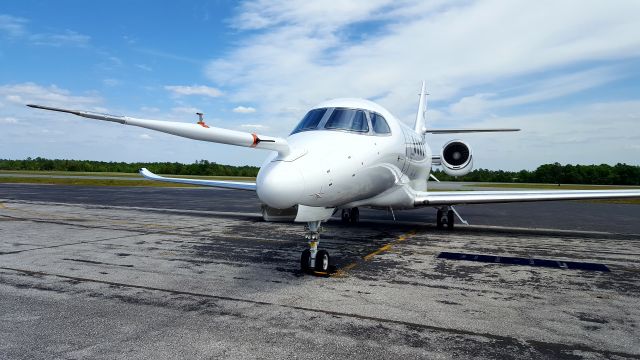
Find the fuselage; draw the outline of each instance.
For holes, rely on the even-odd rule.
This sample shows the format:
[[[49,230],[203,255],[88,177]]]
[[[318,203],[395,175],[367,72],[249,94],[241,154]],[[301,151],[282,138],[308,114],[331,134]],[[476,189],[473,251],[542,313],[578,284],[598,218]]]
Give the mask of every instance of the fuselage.
[[[364,206],[399,209],[413,207],[411,191],[426,191],[431,162],[431,151],[423,137],[402,123],[383,107],[371,101],[360,99],[336,99],[321,103],[313,108],[287,140],[294,156],[283,159],[274,154],[267,159],[261,168],[257,180],[257,193],[261,201],[274,208],[286,208],[296,205],[333,208]]]

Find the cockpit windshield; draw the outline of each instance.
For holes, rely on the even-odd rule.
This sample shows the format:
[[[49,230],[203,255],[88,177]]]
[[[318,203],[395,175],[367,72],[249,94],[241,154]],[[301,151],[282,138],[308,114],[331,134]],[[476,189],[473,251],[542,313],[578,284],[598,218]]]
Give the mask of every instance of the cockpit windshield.
[[[384,118],[380,115],[376,113],[370,113],[370,117],[373,129],[376,134],[387,134],[391,133],[391,131],[387,123]]]
[[[291,134],[313,130],[339,130],[371,135],[389,135],[391,131],[385,119],[379,114],[363,109],[341,108],[318,108],[308,112],[293,131]]]
[[[332,129],[347,130],[365,133],[369,131],[369,127],[367,121],[364,111],[360,110],[335,108],[331,114],[324,127],[326,129]]]
[[[298,125],[293,131],[292,134],[297,133],[303,131],[316,129],[321,120],[328,109],[324,108],[319,109],[314,109],[308,112]]]

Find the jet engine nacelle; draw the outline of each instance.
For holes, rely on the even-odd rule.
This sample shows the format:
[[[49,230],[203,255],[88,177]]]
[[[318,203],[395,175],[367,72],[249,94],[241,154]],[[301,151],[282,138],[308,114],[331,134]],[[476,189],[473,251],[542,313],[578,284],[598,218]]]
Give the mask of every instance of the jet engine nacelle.
[[[445,173],[451,176],[463,176],[469,173],[473,167],[472,150],[466,143],[460,140],[452,140],[444,145],[441,154],[441,164]]]

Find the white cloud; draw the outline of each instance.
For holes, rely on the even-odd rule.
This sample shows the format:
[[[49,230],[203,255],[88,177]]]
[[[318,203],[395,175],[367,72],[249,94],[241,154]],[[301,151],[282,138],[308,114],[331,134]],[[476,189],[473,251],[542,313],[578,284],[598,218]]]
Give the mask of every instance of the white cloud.
[[[285,1],[257,0],[259,1],[247,1],[242,4],[240,14],[231,22],[237,29],[262,29],[279,25],[286,25],[291,24],[302,25],[316,30],[332,28],[336,26],[371,17],[372,13],[382,10],[394,2],[389,0],[358,0],[333,2],[329,7],[326,2],[296,1]]]
[[[483,101],[489,101],[488,108],[506,96],[514,104],[545,100],[544,89],[538,87],[536,96],[514,97],[506,91],[514,85],[512,80],[528,81],[525,77],[535,76],[552,85],[555,78],[563,78],[568,67],[636,57],[640,55],[640,45],[636,14],[640,12],[640,1],[622,1],[614,7],[600,1],[531,2],[477,1],[458,1],[453,3],[412,1],[393,2],[377,1],[344,1],[338,3],[339,11],[320,3],[260,0],[245,3],[232,23],[239,29],[260,29],[247,34],[248,38],[225,56],[211,60],[206,70],[209,79],[230,89],[227,94],[232,101],[258,103],[263,121],[275,117],[284,108],[306,108],[330,97],[357,97],[372,98],[402,118],[409,120],[415,116],[416,94],[420,81],[426,78],[432,101],[449,101],[474,94],[468,90],[491,87],[490,91],[475,91],[480,94],[495,93],[495,97],[476,97],[470,105],[484,107]],[[590,82],[582,75],[580,84],[573,84],[567,79],[550,92],[565,95],[593,87],[619,77],[624,69],[609,67],[597,81]],[[281,119],[281,133],[292,127],[303,111]],[[375,25],[367,24],[369,20],[377,21]]]
[[[150,66],[143,64],[136,64],[135,66],[140,69],[145,71],[149,72],[153,70]]]
[[[182,107],[172,107],[171,112],[178,114],[187,114],[195,116],[196,113],[201,112],[203,112],[199,109],[194,107],[184,106],[180,106]]]
[[[145,112],[159,112],[160,110],[159,108],[155,107],[142,106],[141,108],[140,106],[140,111]]]
[[[0,123],[7,124],[17,124],[18,122],[18,120],[16,118],[12,117],[0,117]]]
[[[112,87],[119,85],[122,83],[121,81],[117,79],[107,78],[108,79],[103,79],[102,81],[104,85]]]
[[[218,97],[222,95],[221,91],[215,88],[201,85],[181,86],[175,85],[177,86],[164,86],[165,89],[173,93],[174,96],[179,96],[198,95],[212,97]]]
[[[71,30],[67,30],[62,33],[47,33],[33,34],[29,36],[29,40],[34,44],[39,45],[51,46],[55,47],[70,46],[84,47],[88,45],[90,40],[90,36],[84,35]]]
[[[506,107],[539,102],[558,98],[602,85],[615,80],[624,76],[624,74],[616,71],[611,67],[601,67],[593,69],[560,75],[552,78],[539,80],[524,84],[515,89],[508,89],[501,94],[489,93],[482,93],[464,97],[457,102],[450,105],[450,112],[457,116],[476,116],[484,114],[489,111]],[[514,92],[518,94],[512,96]]]
[[[74,46],[83,47],[88,45],[91,37],[68,29],[59,33],[33,33],[27,28],[28,20],[23,18],[11,16],[4,14],[0,14],[0,33],[4,33],[5,36],[13,40],[23,39],[31,43],[36,45],[60,47],[63,46]]]
[[[146,140],[151,140],[152,138],[153,137],[149,135],[145,133],[146,134],[143,134],[139,135],[139,138]]]
[[[474,167],[483,168],[518,170],[525,168],[533,168],[541,164],[552,162],[590,164],[625,162],[631,164],[638,164],[638,152],[633,150],[633,144],[640,144],[640,127],[637,119],[627,115],[640,113],[640,99],[632,101],[619,101],[574,105],[560,110],[535,112],[510,116],[497,116],[470,123],[468,127],[515,127],[523,130],[515,133],[475,134],[460,134],[460,138],[468,142],[474,150]],[[428,140],[434,152],[439,152],[442,146],[449,138],[442,135],[431,135]]]
[[[26,25],[28,21],[25,19],[4,14],[0,14],[0,32],[11,38],[15,38],[20,37],[26,34]]]
[[[252,113],[256,112],[256,109],[252,107],[238,106],[237,107],[232,110],[232,111],[236,113],[240,113],[245,114]]]
[[[77,107],[91,105],[95,105],[103,100],[99,97],[94,95],[84,96],[73,95],[67,90],[60,88],[55,85],[43,86],[29,82],[25,83],[6,85],[0,85],[0,98],[3,98],[9,102],[20,105],[24,105],[30,103],[66,107]]]
[[[249,128],[264,129],[268,128],[268,126],[260,124],[242,124],[241,127],[245,128]]]

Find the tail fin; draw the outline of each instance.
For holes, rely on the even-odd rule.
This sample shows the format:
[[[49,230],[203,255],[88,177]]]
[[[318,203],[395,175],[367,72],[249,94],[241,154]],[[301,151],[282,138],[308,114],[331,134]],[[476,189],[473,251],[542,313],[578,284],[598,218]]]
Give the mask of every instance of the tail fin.
[[[426,86],[425,81],[423,81],[420,95],[419,102],[418,110],[414,127],[414,130],[420,135],[424,135],[426,131]]]

